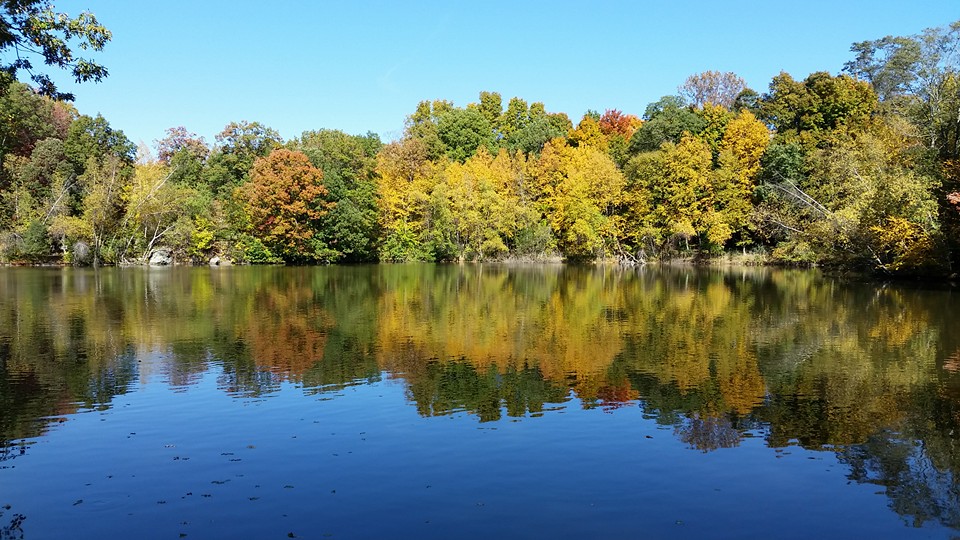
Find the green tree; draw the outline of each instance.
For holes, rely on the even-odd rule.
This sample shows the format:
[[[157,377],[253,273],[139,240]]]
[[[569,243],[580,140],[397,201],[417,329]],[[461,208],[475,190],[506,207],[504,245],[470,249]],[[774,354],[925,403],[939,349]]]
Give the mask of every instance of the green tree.
[[[92,13],[84,12],[75,17],[54,10],[53,4],[48,0],[13,0],[0,3],[0,53],[4,59],[0,69],[14,78],[20,70],[27,71],[41,93],[59,100],[73,101],[73,94],[59,92],[49,75],[34,71],[34,58],[41,59],[45,65],[68,70],[77,82],[100,81],[107,76],[107,70],[104,66],[89,59],[75,56],[73,46],[82,50],[100,51],[112,37],[110,31],[100,24]]]
[[[472,155],[482,146],[492,146],[494,141],[492,127],[482,113],[474,108],[452,108],[439,115],[437,123],[437,132],[439,139],[444,145],[446,154],[450,159],[462,162]]]
[[[705,120],[687,107],[683,99],[677,96],[665,96],[658,101],[652,103],[646,108],[643,125],[631,136],[629,149],[632,154],[657,150],[665,142],[679,142],[684,133],[699,134],[706,126]]]
[[[70,126],[64,145],[65,154],[77,171],[82,173],[91,159],[100,160],[109,156],[115,157],[125,165],[133,165],[136,147],[125,135],[121,130],[113,129],[107,120],[98,114],[95,118],[81,114]]]
[[[323,182],[329,193],[327,199],[335,203],[332,209],[321,218],[323,222],[321,233],[324,240],[332,249],[337,251],[341,260],[349,262],[371,261],[376,259],[380,232],[377,208],[378,203],[376,169],[376,156],[382,145],[378,136],[372,133],[362,136],[351,136],[335,129],[306,132],[298,139],[291,142],[289,146],[304,153],[316,167],[323,171]]]
[[[757,115],[759,110],[760,94],[754,90],[746,87],[735,99],[731,109],[735,112],[740,112],[746,110],[751,112],[752,114]]]
[[[491,126],[499,129],[499,122],[500,118],[503,113],[502,98],[500,94],[496,92],[481,91],[479,97],[478,109]],[[502,138],[505,134],[499,133],[498,136]]]
[[[889,36],[879,39],[854,43],[851,49],[856,55],[855,59],[845,64],[844,70],[856,77],[871,82],[882,100],[895,111],[908,117],[920,128],[928,147],[936,149],[942,158],[953,159],[960,158],[960,65],[960,20],[946,26],[931,28],[913,36]]]
[[[178,184],[188,185],[197,188],[203,186],[203,169],[210,152],[209,147],[202,138],[180,126],[167,129],[166,136],[162,139],[155,141],[158,162],[170,167],[171,181]]]
[[[0,159],[9,154],[29,155],[37,141],[57,135],[52,116],[53,102],[35,93],[25,84],[14,82],[0,88]]]
[[[10,179],[7,188],[0,191],[0,228],[11,231],[15,238],[24,234],[26,227],[33,223],[45,231],[52,218],[67,211],[75,202],[72,195],[76,192],[76,175],[72,166],[65,157],[63,141],[53,138],[47,138],[36,144],[29,158],[9,155],[5,165],[6,174]]]
[[[809,154],[805,161],[807,175],[796,181],[785,181],[770,186],[774,192],[767,196],[775,202],[780,199],[788,203],[788,211],[779,211],[768,201],[767,210],[786,233],[787,240],[779,245],[774,254],[784,259],[849,265],[888,272],[934,272],[946,261],[937,215],[936,194],[940,185],[935,170],[929,166],[914,128],[901,118],[892,117],[855,129],[837,129],[821,148]]]
[[[794,80],[789,74],[783,72],[772,79],[768,93],[763,96],[760,108],[760,118],[774,129],[778,138],[783,141],[798,140],[806,146],[815,146],[821,142],[821,136],[843,125],[854,126],[867,121],[878,108],[878,97],[868,82],[857,80],[847,75],[833,76],[825,72],[817,72],[810,75],[802,82]]]
[[[521,151],[528,154],[538,154],[547,142],[555,138],[564,136],[567,132],[557,127],[546,115],[533,118],[522,128],[512,133],[506,142],[506,146],[509,151]]]
[[[530,117],[528,105],[526,101],[518,97],[512,97],[508,103],[506,110],[502,113],[496,126],[499,133],[502,137],[508,138],[516,132],[524,128],[529,121]]]
[[[231,194],[235,188],[246,182],[255,161],[260,158],[265,157],[282,144],[282,139],[277,131],[258,122],[241,121],[228,124],[216,137],[216,144],[208,159],[207,166],[204,170],[204,180],[212,191],[225,198]]]
[[[449,111],[453,110],[453,103],[445,100],[437,100],[433,101],[420,101],[414,113],[409,116],[406,121],[405,137],[419,139],[423,144],[429,159],[437,159],[447,152],[447,146],[441,139],[439,133],[439,122],[440,116]]]
[[[844,64],[844,71],[856,77],[870,81],[882,101],[894,100],[911,93],[918,76],[915,70],[921,59],[923,45],[914,37],[903,37],[887,36],[877,40],[871,40],[854,43],[851,47],[851,51],[857,54],[855,59]]]

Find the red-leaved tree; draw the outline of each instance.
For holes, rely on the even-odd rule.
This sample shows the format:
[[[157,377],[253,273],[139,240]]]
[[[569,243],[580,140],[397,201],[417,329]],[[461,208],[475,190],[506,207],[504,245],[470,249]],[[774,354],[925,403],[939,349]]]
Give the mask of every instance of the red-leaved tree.
[[[324,261],[329,254],[329,250],[318,234],[321,229],[321,219],[334,205],[325,199],[328,192],[322,182],[323,178],[322,171],[314,166],[303,153],[282,149],[275,149],[268,156],[255,160],[248,182],[236,190],[236,195],[243,205],[250,222],[252,234],[276,255],[288,262],[307,262]]]

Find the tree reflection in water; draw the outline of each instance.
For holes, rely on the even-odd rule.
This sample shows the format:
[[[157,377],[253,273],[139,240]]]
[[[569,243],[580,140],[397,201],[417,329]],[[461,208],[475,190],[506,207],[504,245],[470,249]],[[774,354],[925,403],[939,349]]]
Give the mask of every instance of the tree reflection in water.
[[[429,416],[468,412],[484,423],[508,417],[536,416],[555,405],[613,410],[636,405],[692,448],[709,451],[738,446],[747,431],[761,429],[770,448],[799,443],[804,448],[836,452],[854,480],[883,485],[894,510],[917,524],[932,519],[960,529],[960,462],[960,306],[954,291],[843,281],[814,272],[758,269],[620,269],[608,267],[384,265],[375,267],[61,270],[5,269],[0,273],[0,429],[4,463],[24,452],[26,442],[77,410],[109,407],[113,398],[135,385],[162,382],[184,391],[213,369],[222,391],[238,397],[269,396],[291,383],[306,393],[325,393],[387,377],[402,381],[419,414]]]
[[[715,416],[701,417],[699,413],[693,413],[690,418],[676,426],[675,433],[680,440],[694,448],[705,452],[725,448],[731,448],[739,445],[741,433],[728,418]]]

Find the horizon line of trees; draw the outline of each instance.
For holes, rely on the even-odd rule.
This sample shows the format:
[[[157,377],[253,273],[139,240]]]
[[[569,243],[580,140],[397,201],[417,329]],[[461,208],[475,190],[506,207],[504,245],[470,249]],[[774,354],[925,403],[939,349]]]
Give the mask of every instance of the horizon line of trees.
[[[43,95],[8,74],[0,74],[0,261],[99,264],[141,263],[162,246],[179,261],[205,262],[215,255],[246,263],[312,263],[487,260],[556,257],[579,262],[615,258],[626,264],[739,250],[761,253],[777,263],[830,264],[889,273],[951,275],[960,265],[960,21],[912,36],[888,37],[853,44],[855,56],[838,76],[816,71],[800,81],[785,72],[775,76],[764,94],[749,89],[736,74],[710,71],[688,77],[676,95],[663,96],[639,116],[612,109],[586,112],[575,124],[566,114],[548,111],[543,103],[481,91],[476,102],[462,107],[443,100],[421,102],[407,119],[403,137],[385,145],[376,134],[354,135],[321,128],[285,142],[276,131],[257,122],[231,122],[211,144],[182,127],[170,128],[153,152],[138,148],[101,116],[81,115],[72,105]]]

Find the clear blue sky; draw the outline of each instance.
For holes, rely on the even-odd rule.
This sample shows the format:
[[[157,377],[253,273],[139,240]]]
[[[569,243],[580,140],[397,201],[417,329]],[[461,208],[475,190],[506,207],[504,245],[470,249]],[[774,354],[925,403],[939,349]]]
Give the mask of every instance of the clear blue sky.
[[[110,77],[101,84],[74,85],[68,79],[61,87],[76,94],[76,105],[83,114],[102,113],[113,126],[122,129],[132,141],[152,144],[169,127],[181,125],[213,142],[213,137],[230,121],[256,120],[276,129],[288,140],[305,130],[331,128],[353,133],[378,132],[385,140],[398,137],[405,119],[423,99],[450,99],[460,106],[476,100],[480,90],[500,91],[505,102],[512,96],[545,103],[548,112],[566,112],[576,122],[586,110],[616,109],[640,115],[648,103],[675,91],[688,75],[711,69],[737,72],[754,90],[765,91],[771,78],[783,69],[801,79],[813,71],[839,72],[854,41],[914,33],[960,19],[960,0],[809,0],[786,2],[646,1],[599,2],[535,1],[437,2],[305,1],[251,2],[243,0],[172,0],[145,3],[110,0],[59,0],[55,7],[72,15],[90,9],[113,33],[113,41],[96,57],[109,68]]]

